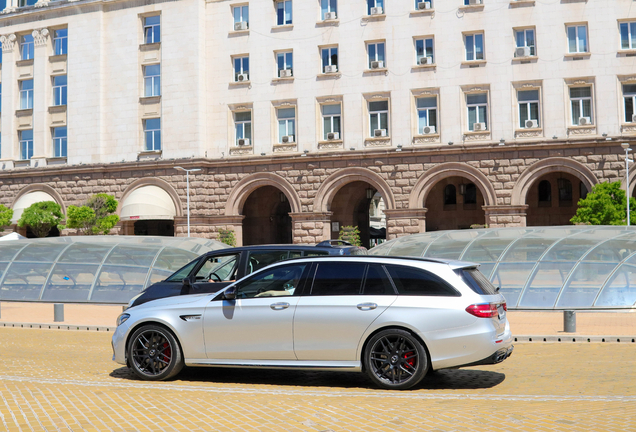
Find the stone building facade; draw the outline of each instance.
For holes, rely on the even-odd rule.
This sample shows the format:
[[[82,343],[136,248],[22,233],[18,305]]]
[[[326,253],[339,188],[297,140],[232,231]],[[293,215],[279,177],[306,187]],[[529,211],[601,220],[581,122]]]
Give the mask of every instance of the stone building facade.
[[[219,229],[234,229],[239,244],[278,242],[311,243],[337,237],[340,226],[359,225],[366,242],[369,236],[369,202],[376,193],[383,197],[388,238],[431,230],[468,228],[472,225],[511,226],[568,224],[578,202],[597,182],[625,180],[623,142],[634,143],[636,135],[636,13],[631,0],[542,3],[524,0],[444,1],[398,1],[370,9],[366,1],[342,0],[321,8],[323,2],[182,0],[172,2],[83,0],[47,2],[21,7],[10,4],[0,17],[2,104],[0,158],[0,202],[20,212],[28,203],[51,198],[65,207],[80,204],[92,193],[108,192],[120,200],[118,233],[187,235],[186,178],[176,167],[201,170],[190,174],[190,231],[195,236],[217,237]]]

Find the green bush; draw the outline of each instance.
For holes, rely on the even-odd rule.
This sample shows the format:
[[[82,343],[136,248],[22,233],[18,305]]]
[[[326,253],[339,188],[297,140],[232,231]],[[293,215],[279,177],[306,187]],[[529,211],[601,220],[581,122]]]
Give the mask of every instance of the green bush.
[[[618,180],[617,182],[606,182],[595,185],[585,199],[579,200],[576,215],[569,220],[574,224],[605,225],[626,225],[626,192],[621,188],[621,184]],[[630,222],[636,222],[636,199],[630,197]]]
[[[59,224],[62,222],[63,216],[60,205],[53,201],[36,202],[23,211],[21,218],[18,221],[18,227],[29,227],[34,235],[37,237],[46,237],[53,227],[63,227]]]
[[[360,237],[360,232],[357,226],[342,226],[339,233],[339,239],[350,243],[355,246],[360,246],[362,245]]]
[[[0,203],[0,232],[4,231],[4,227],[10,225],[13,217],[13,210],[8,208]]]
[[[219,232],[219,241],[232,247],[236,247],[236,240],[234,230],[230,229],[220,229]]]
[[[87,200],[85,204],[79,207],[75,206],[69,206],[68,211],[66,227],[78,229],[83,235],[98,235],[100,234],[107,235],[111,230],[119,221],[119,216],[113,214],[117,211],[118,202],[113,196],[103,193],[93,195]]]

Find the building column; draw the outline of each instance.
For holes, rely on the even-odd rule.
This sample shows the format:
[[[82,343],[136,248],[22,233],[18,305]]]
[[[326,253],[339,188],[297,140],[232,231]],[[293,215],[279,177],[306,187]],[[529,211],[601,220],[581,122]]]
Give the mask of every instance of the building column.
[[[316,244],[322,241],[331,239],[331,212],[319,212],[315,213],[290,213],[292,220],[292,225],[293,243],[296,244],[302,243],[307,244]]]
[[[403,209],[383,210],[386,216],[387,236],[387,240],[412,234],[421,233],[426,232],[426,208],[418,208],[414,209]]]
[[[45,28],[34,30],[32,33],[34,40],[33,82],[34,86],[33,115],[33,150],[32,165],[37,166],[45,166],[47,157],[53,156],[51,135],[48,126],[48,108],[51,103],[51,91],[50,75],[48,72],[48,58],[50,53],[49,38],[49,30]]]
[[[14,167],[13,160],[19,158],[19,152],[17,142],[17,134],[15,131],[15,114],[16,104],[18,100],[17,91],[17,83],[15,75],[16,68],[15,63],[14,49],[16,45],[17,36],[14,34],[0,36],[0,42],[2,46],[3,65],[1,73],[2,93],[1,123],[0,130],[1,135],[0,150],[0,170],[13,169]]]
[[[527,210],[529,206],[524,204],[525,205],[504,205],[482,206],[482,208],[485,212],[485,223],[488,228],[509,227],[526,227],[526,218]]]

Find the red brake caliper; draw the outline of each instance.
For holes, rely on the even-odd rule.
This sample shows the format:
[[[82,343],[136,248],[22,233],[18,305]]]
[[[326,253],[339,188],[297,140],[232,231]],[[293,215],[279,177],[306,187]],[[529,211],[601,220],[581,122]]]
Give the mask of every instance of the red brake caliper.
[[[167,362],[169,362],[169,360],[171,356],[171,351],[167,342],[164,342],[163,347],[165,350],[163,353],[163,360]]]
[[[414,368],[415,366],[415,357],[408,359],[406,362],[410,367]],[[404,354],[404,358],[406,359],[411,356],[414,355],[414,352],[408,352]]]

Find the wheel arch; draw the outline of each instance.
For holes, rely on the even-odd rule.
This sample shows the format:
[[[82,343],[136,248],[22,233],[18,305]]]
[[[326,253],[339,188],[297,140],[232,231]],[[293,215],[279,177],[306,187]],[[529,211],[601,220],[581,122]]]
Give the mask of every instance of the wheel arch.
[[[155,325],[164,328],[172,334],[178,345],[182,356],[185,361],[185,356],[181,342],[175,330],[168,323],[158,320],[149,320],[147,321],[142,321],[137,323],[132,327],[130,328],[126,337],[125,346],[125,358],[127,366],[130,367],[130,360],[128,356],[128,350],[129,344],[133,334],[140,328],[146,325]]]
[[[363,358],[369,342],[375,335],[382,331],[394,329],[407,331],[421,343],[428,357],[428,362],[429,370],[432,370],[432,366],[431,355],[427,344],[421,336],[413,329],[407,326],[396,324],[388,324],[390,325],[385,325],[374,330],[366,336],[363,343],[358,355],[361,365],[361,371],[366,373],[366,366]]]

